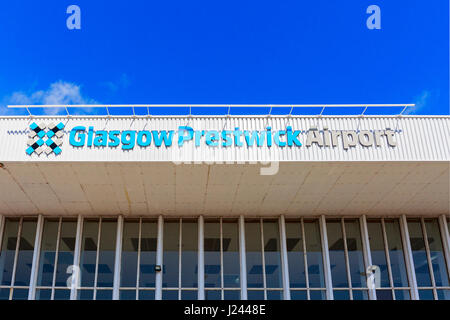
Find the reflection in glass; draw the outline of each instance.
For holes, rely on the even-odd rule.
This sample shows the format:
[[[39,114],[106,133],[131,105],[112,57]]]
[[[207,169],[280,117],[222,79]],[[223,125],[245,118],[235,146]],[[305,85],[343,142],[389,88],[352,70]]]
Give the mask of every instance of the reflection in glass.
[[[281,259],[280,246],[279,227],[277,221],[264,221],[263,224],[264,252],[264,256],[266,280],[266,288],[282,288],[281,271]],[[281,291],[268,291],[267,299],[271,299],[271,297],[278,300],[278,295]]]
[[[19,219],[5,219],[5,224],[2,242],[2,246],[0,254],[0,284],[8,286],[11,285],[11,281],[13,272],[15,253],[16,249],[18,232],[19,224]],[[8,291],[8,298],[9,296],[9,289]]]
[[[16,272],[15,277],[14,286],[28,286],[30,282],[31,269],[33,257],[36,228],[37,224],[36,220],[24,220],[22,224],[22,229],[20,238],[19,249],[17,260]]]
[[[125,221],[123,227],[122,253],[121,258],[121,287],[136,287],[137,275],[138,252],[139,242],[139,221],[132,220],[130,221]],[[122,290],[120,295],[122,301],[122,296],[128,300],[129,296],[129,292]],[[135,291],[133,291],[133,292],[135,296]]]
[[[99,224],[98,220],[85,220],[83,227],[82,244],[80,261],[81,271],[80,269],[81,287],[94,287],[95,274],[96,270],[97,247],[98,243],[98,238]]]
[[[115,246],[116,240],[116,236],[117,224],[116,220],[102,220],[102,224],[100,240],[100,245],[98,261],[97,287],[113,287],[114,268]]]
[[[332,283],[334,288],[349,287],[346,269],[345,252],[344,241],[342,231],[341,223],[338,219],[334,221],[327,221],[327,229],[329,249],[330,264],[332,279]],[[335,295],[335,299],[337,300],[346,293],[343,291],[337,291],[338,296]]]
[[[144,288],[155,287],[155,281],[156,273],[154,269],[156,262],[157,238],[157,221],[142,221],[141,240],[141,251],[140,255],[139,278],[139,287]],[[152,295],[149,293],[146,297],[146,299]]]
[[[179,281],[178,277],[179,273],[179,240],[180,226],[178,221],[166,221],[164,222],[163,261],[163,287],[179,288]],[[164,291],[162,295],[171,296],[173,293],[173,291]],[[179,292],[175,291],[176,296],[178,300],[178,293]]]
[[[347,244],[348,257],[352,287],[355,288],[359,288],[367,286],[365,275],[365,267],[363,255],[362,244],[359,221],[357,220],[349,220],[345,219],[346,242]],[[355,299],[355,291],[353,291],[353,298]]]
[[[224,220],[222,223],[222,228],[223,238],[222,242],[223,252],[223,286],[226,288],[236,288],[240,287],[240,275],[239,240],[239,232],[238,225],[237,221],[230,221]]]
[[[286,240],[288,260],[289,276],[289,282],[291,288],[306,288],[306,279],[304,259],[303,243],[301,226],[301,222],[294,222],[286,221]]]
[[[53,277],[55,265],[56,252],[57,240],[59,224],[59,219],[46,219],[44,223],[41,246],[41,250],[39,262],[37,285],[40,286],[53,286]],[[42,291],[42,296],[46,295],[47,291]],[[51,289],[50,292],[51,295]]]
[[[420,287],[431,286],[431,277],[428,265],[427,254],[421,226],[420,221],[416,220],[411,220],[413,221],[408,221],[408,227],[413,258],[417,284]]]
[[[408,282],[406,269],[404,257],[403,248],[401,237],[401,232],[398,219],[394,220],[385,220],[385,227],[388,247],[391,266],[392,275],[393,283],[394,287],[408,287]]]
[[[207,220],[204,224],[204,248],[205,280],[205,288],[221,288],[221,258],[220,251],[221,247],[220,230],[220,222],[218,221],[212,222]],[[221,295],[220,291],[206,291],[206,298],[211,300],[215,297],[217,292],[219,292],[218,299],[221,299]]]
[[[304,221],[305,241],[306,245],[307,259],[308,270],[309,286],[312,287],[321,288],[325,287],[324,274],[323,260],[322,255],[321,240],[319,224],[318,220],[311,221]],[[316,297],[321,296],[321,291],[314,291],[319,292]],[[311,291],[311,298],[312,300],[313,291]]]
[[[182,220],[182,250],[181,257],[182,261],[181,276],[182,288],[194,288],[198,286],[198,228],[198,223],[195,221],[188,221]],[[184,294],[188,296],[195,291],[190,291]],[[182,292],[182,300],[183,298],[183,294]]]
[[[247,284],[248,288],[260,288],[264,287],[263,276],[262,256],[261,233],[261,227],[259,221],[246,221],[245,224],[246,263],[247,271]],[[249,294],[249,300],[250,298],[250,292]],[[254,293],[257,295],[258,293]]]
[[[73,220],[62,220],[58,251],[56,271],[55,280],[55,286],[60,287],[67,287],[67,280],[70,275],[66,272],[69,266],[73,265],[74,257],[75,243],[77,222]]]
[[[380,269],[380,283],[381,287],[390,287],[390,284],[388,270],[386,254],[384,244],[383,234],[381,221],[373,220],[369,220],[367,223],[369,238],[371,255],[372,259],[372,264],[378,266]]]
[[[447,272],[447,266],[445,261],[442,240],[437,219],[431,220],[425,220],[425,224],[429,246],[430,254],[430,258],[433,270],[435,281],[435,286],[449,286],[449,276]]]

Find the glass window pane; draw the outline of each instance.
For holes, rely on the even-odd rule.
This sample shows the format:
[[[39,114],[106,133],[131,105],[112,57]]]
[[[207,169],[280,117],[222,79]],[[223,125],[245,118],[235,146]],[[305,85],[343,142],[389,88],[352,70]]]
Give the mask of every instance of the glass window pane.
[[[179,226],[180,226],[178,221],[164,221],[164,239],[163,244],[164,248],[163,253],[163,287],[179,287]],[[165,291],[167,296],[170,296],[172,291]],[[178,293],[176,298],[178,300]]]
[[[424,240],[420,221],[415,220],[413,221],[408,221],[408,229],[410,237],[411,248],[413,256],[414,266],[416,274],[416,280],[419,287],[427,286],[431,286],[431,278],[429,270],[427,257],[425,244]]]
[[[283,296],[283,292],[279,290],[268,290],[267,293],[267,300],[282,300]]]
[[[181,293],[181,300],[197,300],[198,298],[198,294],[196,290],[182,290]]]
[[[36,292],[36,300],[51,300],[51,289],[37,289]]]
[[[220,231],[220,224],[217,220],[216,222],[205,222],[204,231],[204,244],[205,284],[205,288],[217,287],[221,288],[221,263],[220,250],[221,246]],[[214,296],[214,291],[211,291],[210,294]],[[216,298],[212,298],[213,300]]]
[[[81,267],[80,274],[82,287],[93,287],[94,285],[95,274],[96,266],[96,261],[98,241],[98,234],[99,222],[91,220],[85,220],[83,227],[82,243],[80,263]]]
[[[139,293],[139,300],[155,300],[155,291],[153,290],[140,290]]]
[[[93,290],[78,290],[78,300],[93,300],[93,294],[94,294]]]
[[[123,228],[122,254],[121,257],[121,287],[136,287],[137,275],[137,262],[138,258],[139,236],[139,221],[125,221]],[[124,297],[129,293],[127,291],[123,291]],[[122,301],[122,295],[121,298]]]
[[[11,285],[11,280],[13,271],[18,232],[19,223],[19,219],[5,219],[5,224],[1,250],[0,255],[0,280],[1,285]]]
[[[96,300],[112,300],[112,290],[97,290],[96,295]]]
[[[438,299],[441,300],[450,300],[450,289],[446,289],[448,290],[437,290]]]
[[[392,290],[383,290],[379,289],[381,290],[376,290],[376,294],[377,300],[393,300]]]
[[[264,300],[264,291],[260,290],[248,290],[248,300]]]
[[[335,288],[344,287],[349,287],[348,282],[346,267],[345,255],[344,246],[344,242],[341,223],[340,221],[327,221],[327,229],[329,249],[330,265],[331,270],[333,287]]]
[[[13,295],[12,300],[28,300],[28,289],[13,289]]]
[[[162,293],[162,300],[178,300],[178,291],[176,290],[163,290]]]
[[[70,300],[70,290],[60,289],[56,289],[54,295],[54,300]]]
[[[367,223],[372,261],[372,264],[380,268],[380,283],[381,287],[390,287],[389,275],[388,274],[387,260],[385,251],[381,220],[379,221],[369,220]]]
[[[310,293],[310,300],[326,300],[326,294],[324,290],[311,290]]]
[[[353,290],[352,292],[353,296],[353,300],[369,300],[368,292],[365,290]]]
[[[224,290],[224,300],[240,300],[240,294],[241,292],[237,290]]]
[[[68,220],[68,221],[63,220],[62,222],[57,264],[56,271],[55,286],[63,287],[67,287],[67,280],[70,275],[66,272],[69,266],[73,265],[74,257],[75,242],[76,234],[77,222]]]
[[[385,220],[385,225],[386,233],[388,244],[389,255],[391,264],[393,283],[395,287],[409,287],[406,269],[404,257],[403,248],[401,237],[401,233],[399,224],[398,220]]]
[[[350,300],[350,295],[348,290],[334,290],[333,292],[334,300]]]
[[[410,300],[410,294],[409,290],[395,290],[395,296],[396,300]]]
[[[263,278],[262,256],[261,237],[260,222],[252,221],[250,222],[245,222],[246,254],[247,280],[247,287],[252,288],[258,287],[260,288],[264,287]]]
[[[193,221],[186,221],[182,220],[182,266],[181,270],[182,276],[181,280],[182,284],[182,287],[187,288],[198,287],[198,277],[198,223]]]
[[[433,290],[419,290],[419,299],[422,300],[434,300]]]
[[[139,280],[141,288],[155,287],[155,281],[156,273],[154,269],[156,262],[157,236],[157,222],[153,221],[142,221],[141,240],[141,251],[139,273],[140,273]],[[173,235],[178,236],[178,231]]]
[[[291,290],[290,294],[291,296],[291,300],[307,300],[307,294],[306,290]]]
[[[120,300],[136,300],[136,290],[120,290]]]
[[[442,240],[437,219],[424,221],[425,223],[427,234],[430,252],[430,257],[434,275],[435,279],[436,286],[449,286],[449,276],[447,273],[447,266],[445,261]]]
[[[41,249],[39,263],[37,285],[40,286],[52,286],[55,263],[56,252],[57,236],[58,236],[59,220],[51,219],[45,219],[42,237]]]
[[[266,281],[266,288],[282,288],[281,263],[280,242],[279,231],[279,227],[278,222],[274,221],[264,221],[263,224],[264,246],[265,265]],[[277,295],[276,293],[273,294]]]
[[[217,290],[205,290],[205,299],[208,300],[221,300],[221,291]]]
[[[313,221],[305,221],[304,223],[305,239],[307,255],[308,274],[309,282],[309,287],[319,287],[321,288],[325,287],[324,274],[322,251],[321,242],[321,238],[318,219]]]
[[[365,274],[365,269],[361,237],[360,229],[360,225],[358,220],[345,220],[345,226],[348,255],[352,287],[356,288],[365,287],[367,286]]]
[[[224,287],[229,287],[236,288],[240,287],[240,268],[239,245],[239,232],[238,225],[237,221],[230,221],[224,220],[222,224],[223,240],[222,239],[223,251],[223,267]]]
[[[289,276],[290,288],[306,288],[306,279],[304,259],[303,243],[301,226],[301,222],[286,222],[286,236],[287,250],[288,260]]]
[[[98,263],[97,287],[113,287],[114,268],[115,248],[116,239],[117,221],[115,220],[106,220],[105,218],[102,222]]]
[[[23,222],[21,235],[20,240],[18,257],[17,262],[16,272],[14,284],[16,286],[29,286],[31,270],[34,248],[36,229],[37,224],[35,220],[31,221],[24,220]]]
[[[10,292],[11,289],[7,288],[0,288],[0,300],[9,300]]]

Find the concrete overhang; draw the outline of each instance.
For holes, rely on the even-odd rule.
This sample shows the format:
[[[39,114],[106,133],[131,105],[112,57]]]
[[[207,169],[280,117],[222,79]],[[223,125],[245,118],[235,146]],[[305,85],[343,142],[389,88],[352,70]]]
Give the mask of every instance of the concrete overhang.
[[[147,216],[163,215],[180,217],[187,216],[277,216],[283,213],[287,217],[327,215],[332,216],[355,216],[365,214],[369,216],[397,216],[403,214],[410,216],[435,216],[449,213],[450,199],[449,193],[450,175],[448,161],[372,162],[280,162],[278,170],[259,164],[175,164],[171,162],[8,162],[0,170],[0,214],[15,216],[43,214],[50,216],[102,215]],[[261,170],[274,170],[273,175],[261,175]]]

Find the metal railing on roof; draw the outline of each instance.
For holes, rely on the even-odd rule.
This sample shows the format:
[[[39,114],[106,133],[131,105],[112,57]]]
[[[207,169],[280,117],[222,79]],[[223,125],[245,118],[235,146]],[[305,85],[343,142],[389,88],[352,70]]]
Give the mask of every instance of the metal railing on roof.
[[[60,116],[68,117],[79,116],[99,116],[104,117],[127,116],[140,117],[163,116],[174,116],[173,114],[169,113],[152,113],[151,110],[158,109],[172,110],[177,108],[186,110],[186,112],[174,115],[178,116],[241,116],[246,114],[233,114],[233,109],[251,109],[255,108],[266,109],[269,111],[250,115],[265,116],[324,116],[327,110],[340,108],[344,110],[350,110],[361,109],[361,112],[354,114],[345,113],[331,114],[338,115],[366,116],[368,110],[381,108],[383,109],[399,110],[390,116],[402,116],[408,108],[413,108],[416,104],[116,104],[112,105],[90,104],[79,104],[77,105],[8,105],[8,109],[22,109],[27,111],[29,117],[37,117]],[[193,114],[193,110],[200,109],[204,110],[206,108],[216,111],[221,108],[225,109],[225,113],[220,113],[212,112],[204,114]],[[114,114],[113,110],[121,109],[131,109],[131,114]],[[296,110],[317,109],[317,113],[307,114],[297,113]],[[38,109],[47,110],[47,114],[33,114],[32,110]],[[105,114],[94,113],[92,109],[103,109]],[[273,114],[274,110],[279,110],[285,108],[285,112]],[[76,114],[76,110],[81,110],[82,114]],[[55,114],[55,111],[64,113],[66,114]]]

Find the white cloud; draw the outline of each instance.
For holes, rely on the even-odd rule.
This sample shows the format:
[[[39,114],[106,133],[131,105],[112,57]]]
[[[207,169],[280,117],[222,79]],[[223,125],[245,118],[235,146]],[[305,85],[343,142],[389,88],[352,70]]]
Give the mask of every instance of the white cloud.
[[[416,113],[426,105],[429,100],[431,94],[430,91],[426,90],[424,90],[421,94],[414,99],[415,106],[407,108],[404,113],[406,115],[410,114],[414,114]]]
[[[70,82],[58,81],[59,82],[52,83],[48,89],[38,91],[28,94],[21,92],[14,92],[8,100],[10,104],[35,104],[50,105],[83,104],[93,104],[95,101],[82,95],[80,86]]]
[[[48,89],[28,93],[20,91],[15,92],[3,99],[4,105],[63,105],[86,104],[98,104],[96,101],[83,95],[81,92],[81,86],[74,83],[63,81],[60,80],[51,84]],[[45,113],[52,114],[56,114],[60,111],[60,107],[55,109],[47,109]]]

